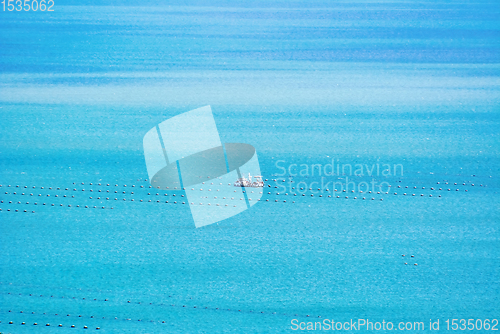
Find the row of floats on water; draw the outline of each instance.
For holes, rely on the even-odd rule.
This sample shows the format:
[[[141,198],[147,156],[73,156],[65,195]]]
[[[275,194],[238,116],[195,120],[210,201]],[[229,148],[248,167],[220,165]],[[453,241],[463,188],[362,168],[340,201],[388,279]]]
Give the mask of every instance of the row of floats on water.
[[[56,326],[58,327],[62,327],[77,328],[77,326],[73,325],[68,326],[64,326],[61,324],[60,324]],[[51,325],[50,323],[46,323],[45,327],[50,327]],[[85,325],[80,328],[87,329],[88,329],[88,326]],[[14,323],[13,321],[9,321],[8,324],[13,325]],[[31,325],[36,326],[39,324],[36,322],[35,322]],[[20,325],[26,325],[26,322],[21,322]],[[100,327],[97,327],[94,329],[99,330],[100,330]],[[1,320],[0,322],[1,324]],[[1,331],[0,333],[1,334]]]
[[[262,176],[253,176],[257,179],[252,182],[252,177],[249,173],[249,179],[239,178],[232,186],[239,187],[245,187],[256,188],[264,186],[264,181],[262,180]],[[63,189],[60,187],[48,187],[47,190],[71,190],[67,187]],[[89,182],[88,185],[104,186],[108,187],[112,185],[108,183],[105,185],[101,183],[94,184]],[[173,187],[172,190],[186,190],[186,188],[177,187]],[[138,188],[154,188],[151,185],[147,186],[142,185]],[[23,188],[27,190],[28,186],[21,187],[23,186],[16,185],[15,188]],[[5,186],[0,184],[0,188],[5,187],[14,187],[10,185]],[[470,186],[475,186],[475,184],[471,182]],[[435,190],[435,188],[431,186],[430,190]],[[77,191],[77,189],[73,187],[72,191]],[[274,182],[279,182],[277,179],[273,179]],[[449,185],[449,182],[444,182],[445,185]],[[118,184],[114,184],[115,188],[119,186]],[[132,189],[136,187],[135,185],[131,185]],[[36,186],[32,186],[33,190],[37,188]],[[284,178],[281,182],[287,182]],[[85,185],[85,182],[81,182],[81,185]],[[454,186],[459,185],[455,181]],[[464,181],[462,184],[464,187],[466,184]],[[161,189],[161,187],[157,186],[156,189]],[[299,189],[303,190],[306,188],[302,187]],[[438,186],[442,182],[437,182]],[[126,183],[122,187],[127,187]],[[267,187],[272,187],[269,183]],[[396,188],[401,188],[400,184]],[[417,189],[417,185],[412,188]],[[201,184],[206,184],[206,182],[202,182]],[[217,185],[212,182],[211,185]],[[483,184],[480,184],[480,187],[483,187]],[[39,189],[45,189],[43,186]],[[169,189],[169,187],[165,187],[164,189]],[[98,192],[102,192],[102,190],[97,190]],[[76,185],[75,181],[72,185]],[[388,187],[392,187],[392,185],[388,185]],[[405,186],[405,188],[409,188],[409,186]],[[422,187],[422,189],[426,189],[426,187]],[[85,189],[81,189],[81,191],[85,191]],[[88,191],[93,191],[93,188]],[[220,182],[219,185],[223,185]],[[232,185],[229,182],[228,185]],[[275,188],[279,188],[276,185]],[[296,189],[293,186],[292,189]],[[192,187],[191,190],[195,190]],[[311,187],[309,190],[313,190]],[[322,190],[319,187],[318,190]],[[439,190],[443,190],[440,187]],[[326,191],[330,191],[327,188]],[[446,189],[449,191],[452,189]],[[106,192],[110,192],[108,189]],[[116,194],[119,191],[115,191]],[[265,180],[267,183],[268,179]]]
[[[306,317],[313,317],[308,314],[291,314],[268,311],[264,311],[248,310],[236,308],[229,308],[209,306],[187,305],[185,303],[175,304],[171,302],[163,303],[126,300],[114,300],[111,305],[116,305],[116,303],[127,305],[156,306],[182,308],[184,309],[189,308],[200,310],[215,311],[227,311],[231,312],[255,314],[268,315],[274,315]],[[159,323],[166,323],[166,321],[155,320],[137,319],[117,317],[87,315],[85,316],[80,314],[76,315],[71,314],[49,313],[51,314],[43,313],[18,311],[22,314],[26,314],[39,315],[39,314],[63,317],[67,319],[74,317],[82,319],[89,319],[120,320]],[[61,296],[59,297],[52,295],[24,294],[19,293],[19,295],[34,297],[66,299],[78,299],[83,301],[104,302],[109,302],[108,298],[104,299],[75,297],[68,297]],[[181,296],[167,295],[168,299],[174,299]],[[14,321],[9,321],[9,324],[14,324]],[[71,327],[60,325],[56,327]],[[21,325],[26,325],[26,323],[22,321]],[[16,294],[8,292],[9,295],[14,295]],[[12,313],[12,310],[8,310],[8,313]],[[39,325],[36,321],[33,325]],[[188,298],[192,301],[192,296]],[[76,328],[72,324],[71,328]],[[45,326],[51,326],[50,323]],[[317,316],[317,318],[321,318],[321,316]],[[87,326],[82,327],[87,329]]]
[[[325,189],[317,188],[318,193],[314,193],[309,195],[311,197],[315,197],[315,194],[318,197],[326,197],[330,198],[332,197],[341,198],[340,195],[333,196],[334,192],[348,193],[347,189],[340,190],[336,189],[332,189],[331,195],[322,195],[325,193],[323,192],[330,193],[330,189]],[[124,195],[129,193],[133,195],[135,191],[126,192],[128,191],[108,190],[96,189],[95,192],[100,193],[110,193],[112,192],[116,194],[120,193]],[[306,193],[301,192],[297,193],[282,193],[276,192],[275,195],[288,196],[300,196],[305,197]],[[102,197],[102,198],[98,195],[99,197],[95,197],[90,196],[89,199],[94,200],[113,200],[117,201],[121,199],[116,198]],[[264,183],[261,176],[256,176],[253,178],[257,178],[257,182],[256,186],[251,188],[259,188],[263,187]],[[432,191],[452,191],[452,188],[433,187],[428,188]],[[57,190],[69,191],[71,188],[51,187],[45,188],[40,186],[40,189]],[[233,197],[227,197],[218,198],[216,195],[212,198],[218,201],[223,200],[238,200]],[[376,194],[378,195],[389,194],[389,192],[373,191],[367,191],[366,194]],[[141,199],[137,202],[150,202],[163,203],[163,201],[157,200],[155,201],[150,199],[146,200]],[[398,185],[397,188],[400,189],[407,189],[411,188],[416,189],[419,187],[415,186],[411,187]],[[94,208],[98,208],[98,206],[81,205],[75,205],[75,207]],[[84,191],[94,192],[94,189],[87,189],[89,190],[73,188],[72,191]],[[186,202],[168,201],[168,200],[164,203],[177,204],[186,204]],[[136,188],[152,189],[154,188],[151,185],[147,186],[141,185]],[[19,194],[15,191],[11,193],[7,192],[4,194],[21,195],[28,195],[27,193],[23,193]],[[405,193],[399,193],[404,196],[418,196],[414,193]],[[229,206],[229,204],[218,204],[206,203],[206,205],[223,206]],[[96,186],[103,186],[108,187],[112,185],[108,183],[105,184],[101,183],[97,183]],[[352,194],[356,193],[363,194],[363,191],[358,190],[357,192],[351,189],[350,193]],[[249,180],[243,178],[238,180],[242,182],[246,180],[251,183],[251,177],[249,174]],[[241,183],[235,183],[234,186],[239,187],[246,187]],[[370,198],[364,197],[360,197],[360,199],[367,200],[365,199],[375,200],[374,196]],[[120,200],[126,201],[130,201],[134,202],[136,199],[130,199],[124,198]],[[28,189],[28,186],[22,186],[16,185],[15,188],[21,188]],[[199,191],[212,191],[212,188],[206,189],[200,188]],[[106,209],[113,209],[113,207],[100,206],[99,208]],[[191,205],[205,205],[201,202],[196,204],[194,202],[190,202]],[[243,193],[247,193],[249,195],[254,192],[253,190],[249,193],[249,188],[247,191],[243,190]],[[14,186],[9,185],[5,186],[0,184],[0,188],[1,187],[9,188]],[[153,195],[159,196],[159,193],[153,194],[149,192],[147,194],[148,196]],[[307,191],[307,189],[303,187],[299,187],[301,191]],[[63,194],[62,197],[67,199],[70,195]],[[181,188],[174,187],[173,191],[174,190],[181,190]],[[342,195],[345,199],[349,199],[351,197]],[[185,194],[180,194],[181,199],[185,197]],[[210,185],[214,185],[216,186],[218,185],[211,181]],[[172,197],[175,197],[179,194],[171,194]],[[131,185],[132,189],[137,187],[135,185]],[[398,195],[399,192],[394,192],[393,195]],[[33,192],[28,194],[30,196],[34,196]],[[475,186],[475,184],[471,182],[470,186]],[[421,189],[426,189],[426,187],[422,185]],[[55,194],[54,197],[59,198],[59,195]],[[429,193],[428,197],[433,197],[433,195]],[[359,199],[355,195],[352,199]],[[265,202],[270,202],[270,200],[266,198]],[[280,202],[277,198],[273,202]],[[53,202],[50,206],[57,206]],[[68,203],[67,207],[72,207],[72,205]],[[276,179],[273,179],[274,182],[280,182]],[[444,182],[445,185],[449,185],[449,182]],[[309,191],[313,191],[313,188],[308,188]],[[272,195],[272,192],[267,192],[268,195]],[[170,194],[164,193],[163,196],[167,196]],[[45,197],[50,197],[50,194],[46,194]],[[32,186],[33,190],[37,188],[36,186]],[[426,196],[424,194],[420,194],[420,197]],[[290,189],[295,191],[295,186]],[[85,182],[81,182],[81,185],[85,185]],[[453,185],[459,185],[456,181]],[[118,184],[114,184],[114,187],[118,187]],[[125,183],[122,187],[128,187]],[[42,196],[42,194],[38,194],[38,198]],[[75,198],[75,195],[71,195],[71,198]],[[245,198],[240,198],[239,200],[243,201]],[[22,204],[19,200],[16,204]],[[36,201],[33,205],[39,205]],[[458,188],[454,191],[461,191]],[[88,183],[88,185],[93,185],[93,183]],[[483,187],[483,183],[478,186]],[[219,189],[214,189],[214,191],[219,191]],[[383,202],[383,197],[379,199]],[[12,200],[7,203],[12,204]],[[44,203],[40,205],[47,205],[47,203]],[[15,212],[20,212],[16,208]],[[271,186],[269,183],[268,185],[269,189]],[[287,202],[285,199],[281,202]],[[59,206],[64,206],[63,204],[59,204]],[[436,184],[440,185],[441,181]],[[468,190],[466,189],[463,191],[468,192]],[[206,184],[206,182],[202,182],[202,184]],[[462,185],[466,185],[465,181]],[[260,197],[257,201],[261,201]],[[5,203],[2,199],[1,203]],[[28,212],[28,210],[24,210],[24,212]],[[282,180],[283,183],[287,180]],[[278,189],[278,186],[273,187]],[[155,188],[160,189],[160,186]],[[183,191],[187,188],[182,188]],[[260,194],[264,193],[261,190]],[[441,195],[436,196],[441,198]],[[249,198],[250,202],[253,199]],[[220,182],[219,185],[223,185]],[[389,187],[393,187],[390,184]],[[193,187],[191,190],[195,190]],[[296,203],[293,200],[292,203]],[[30,204],[28,201],[26,204]],[[232,205],[235,207],[238,205]],[[7,211],[11,211],[9,208]],[[32,211],[33,214],[36,211]],[[268,181],[267,179],[264,181]],[[73,183],[74,185],[77,183]],[[0,211],[2,211],[1,207]],[[205,198],[209,197],[202,197]]]

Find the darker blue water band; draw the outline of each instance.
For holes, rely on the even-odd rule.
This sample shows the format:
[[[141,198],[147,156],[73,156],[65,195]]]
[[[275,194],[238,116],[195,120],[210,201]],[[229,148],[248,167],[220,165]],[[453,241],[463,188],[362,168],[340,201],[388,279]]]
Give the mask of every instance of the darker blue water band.
[[[157,124],[156,128],[159,139],[163,152],[167,166],[169,163],[168,157],[166,151],[166,150],[161,133],[161,132],[158,125]]]
[[[226,165],[227,173],[229,173],[230,172],[228,158],[227,159],[227,154],[226,149],[224,143],[222,143],[222,146],[224,154],[225,161]]]
[[[179,163],[179,160],[176,161],[176,162],[178,173],[180,185],[181,189],[184,189],[182,178],[181,171]]]
[[[241,187],[243,188],[243,194],[247,208],[248,210],[250,207],[250,206],[248,198],[246,191],[246,188],[245,187]],[[238,176],[239,179],[242,178],[241,173],[239,168],[236,168],[236,169]]]

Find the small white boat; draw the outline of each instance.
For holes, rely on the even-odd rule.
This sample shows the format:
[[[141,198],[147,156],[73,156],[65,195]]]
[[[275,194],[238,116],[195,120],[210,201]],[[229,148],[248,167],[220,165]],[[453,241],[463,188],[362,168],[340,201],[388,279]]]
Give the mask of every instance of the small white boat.
[[[248,179],[244,178],[246,177],[238,178],[237,180],[234,184],[235,187],[255,187],[255,188],[264,186],[264,182],[263,181],[262,176],[258,175],[254,176],[254,180],[252,183],[252,177],[250,173],[248,175]]]

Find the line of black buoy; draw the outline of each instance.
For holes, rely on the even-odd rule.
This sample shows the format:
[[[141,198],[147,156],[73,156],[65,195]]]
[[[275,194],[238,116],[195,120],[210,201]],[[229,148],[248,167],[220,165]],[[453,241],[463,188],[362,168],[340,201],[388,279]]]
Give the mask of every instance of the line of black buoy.
[[[228,308],[224,308],[204,306],[192,305],[192,308],[201,310],[224,311],[236,312],[245,313],[257,313],[265,315],[275,315],[292,316],[292,314],[272,312],[256,312],[252,310],[243,310],[239,309],[237,310]],[[121,304],[127,304],[149,306],[149,305],[185,308],[189,306],[183,304],[161,303],[134,301],[127,299],[126,301],[122,300]],[[61,297],[47,296],[35,294],[23,294],[19,293],[18,295],[28,296],[33,297],[54,298],[69,299],[77,299],[84,300],[90,302],[107,302],[110,300],[108,298],[104,299],[75,297]],[[102,319],[121,320],[133,320],[130,318],[121,319],[117,317],[102,317]],[[79,313],[78,318],[97,318],[94,316],[84,316]],[[155,320],[151,320],[137,319],[137,321],[142,321],[159,322],[161,321]],[[309,315],[302,315],[294,314],[294,316],[305,317],[312,317]],[[63,314],[55,313],[50,315],[60,316],[64,316]],[[168,298],[177,298],[177,297],[170,295],[169,294]],[[68,313],[65,317],[72,317]],[[32,312],[27,312],[32,314],[36,314],[38,313]],[[7,312],[12,312],[12,309]],[[321,315],[316,317],[321,318]],[[165,323],[165,320],[160,322]],[[21,310],[20,313],[24,313]],[[45,315],[47,314],[43,313]]]
[[[25,326],[27,325],[25,321],[18,323],[13,322],[15,321],[9,321],[8,324],[11,325],[20,325]],[[67,328],[78,328],[74,325],[70,325],[64,326],[63,324],[59,324],[56,326],[55,324],[54,326],[60,328],[66,327]],[[33,322],[32,326],[38,326],[40,325],[36,322]],[[82,329],[86,329],[90,328],[86,325],[85,325],[81,327]],[[46,327],[50,327],[52,326],[50,323],[46,323],[45,325]],[[102,329],[99,327],[94,328],[97,330],[98,330]],[[22,311],[19,313],[23,313]],[[1,323],[2,323],[1,319],[0,322]],[[31,313],[34,314],[34,312]]]
[[[284,194],[276,193],[276,195],[283,196],[297,196],[297,194],[295,193],[289,193],[291,194],[286,193]],[[357,195],[353,197],[345,196],[345,199],[358,199]],[[126,201],[128,200],[134,203],[135,199],[130,199],[124,198],[121,200]],[[166,201],[163,203],[177,204],[177,201],[172,202]],[[389,192],[380,192],[380,191],[376,193],[379,194],[389,194]],[[321,190],[321,187],[317,189],[323,194],[325,189]],[[437,190],[433,187],[429,187],[431,191]],[[191,202],[192,205],[203,205],[203,203],[198,204],[194,204],[194,202]],[[409,194],[405,193],[402,193],[402,197],[403,196],[407,196]],[[395,192],[392,194],[396,195],[401,194],[401,193]],[[452,189],[447,187],[446,191],[451,191]],[[169,194],[167,193],[163,193],[163,196],[168,196]],[[333,196],[331,195],[328,195],[324,197],[330,198]],[[56,190],[60,190],[63,188],[57,187],[56,186]],[[360,199],[364,199],[363,200],[367,199],[367,197],[360,197]],[[432,194],[428,194],[429,198],[434,196]],[[359,191],[356,193],[362,194],[363,192],[364,191]],[[412,197],[417,196],[415,195],[417,194],[413,193],[411,195]],[[17,195],[17,193],[13,191],[12,195]],[[323,195],[319,193],[318,197],[323,197]],[[95,198],[96,199],[101,201],[101,197],[100,197]],[[140,198],[139,202],[144,202],[144,200]],[[89,208],[89,206],[85,204],[84,208]],[[102,206],[99,207],[106,210],[106,207]],[[398,184],[397,188],[401,188],[403,186],[399,185]],[[178,194],[172,194],[171,196],[175,197]],[[315,197],[314,194],[310,194],[310,197]],[[417,189],[417,186],[413,186],[413,189]],[[441,192],[444,188],[438,188]],[[351,193],[355,193],[355,191],[351,189]],[[369,191],[366,193],[371,194],[372,192],[373,191]],[[160,194],[161,193],[157,193],[154,195],[159,196]],[[37,194],[40,198],[43,194]],[[424,196],[424,194],[420,194],[420,198]],[[106,200],[110,200],[110,198],[106,196]],[[0,211],[5,211],[3,208],[0,208]],[[64,188],[65,191],[69,190],[69,188]],[[161,203],[161,201],[157,200],[156,203]],[[454,190],[457,191],[461,191],[458,188]],[[285,203],[288,201],[284,200],[281,202]],[[218,206],[222,206],[223,205],[217,204],[214,205]],[[326,189],[326,192],[329,193],[329,189]],[[33,193],[30,193],[30,196],[34,196]],[[305,196],[305,193],[301,193],[302,196]],[[71,204],[68,204],[68,207],[72,207]],[[79,205],[74,206],[78,208],[81,206]],[[454,184],[455,186],[459,183],[455,182]],[[464,183],[463,181],[462,185],[466,185],[465,181]],[[127,187],[126,183],[125,185],[124,183],[123,187]],[[405,186],[405,189],[409,188],[409,186]],[[75,189],[74,187],[73,191],[77,191],[76,187]],[[93,192],[93,188],[88,191]],[[45,196],[50,197],[50,193]],[[337,194],[336,198],[341,198]],[[89,197],[89,199],[94,199],[94,197]],[[253,200],[253,199],[249,197],[249,201]],[[275,203],[279,202],[279,201],[275,199]],[[38,205],[37,201],[36,203],[35,201],[34,205]],[[9,212],[12,210],[8,209],[6,211]],[[115,184],[115,187],[118,187],[118,184]],[[54,188],[50,187],[48,188],[51,190]],[[203,188],[200,188],[200,191],[203,191]],[[258,201],[262,200],[260,198],[256,200]],[[148,200],[147,202],[152,202],[152,200]],[[19,210],[14,210],[15,212],[19,212]],[[82,182],[81,184],[83,185],[86,183]],[[449,182],[445,182],[445,184],[449,184]],[[109,183],[105,185],[109,187]],[[18,188],[21,186],[17,185],[16,187]],[[85,189],[81,189],[81,191],[85,191]],[[98,192],[102,192],[99,188]],[[208,191],[212,191],[212,189],[208,189]],[[465,189],[465,193],[469,190]],[[130,194],[134,194],[134,192],[130,192]],[[58,197],[57,193],[54,197]],[[180,197],[184,197],[183,193]],[[76,196],[72,195],[71,197],[73,198]],[[118,200],[118,198],[114,198],[114,200]],[[265,202],[269,202],[268,198]],[[63,206],[63,204],[59,204],[59,206]],[[97,208],[97,206],[93,206],[93,208]],[[24,210],[24,212],[28,212],[28,210]],[[101,183],[98,183],[99,186],[101,186]],[[425,189],[425,186],[423,186],[422,189]],[[44,189],[44,186],[39,188]],[[335,192],[337,192],[337,189],[334,189]],[[114,191],[115,194],[119,191]],[[268,192],[269,195],[271,195],[271,192]],[[62,197],[67,197],[67,194]],[[441,198],[441,195],[436,196]],[[372,200],[376,199],[372,197],[371,200]],[[46,206],[46,203],[41,204]],[[52,206],[56,206],[53,204],[49,205]],[[26,194],[22,193],[21,196]],[[441,182],[437,182],[438,185]],[[93,183],[89,183],[90,186]],[[133,188],[136,185],[132,185]],[[269,188],[272,185],[268,185]],[[388,186],[392,188],[392,185]],[[25,189],[28,186],[24,186]],[[34,185],[33,188],[37,188]],[[150,185],[149,188],[153,188]],[[295,187],[291,188],[295,190]],[[299,188],[302,190],[305,188]],[[313,188],[309,188],[310,191]],[[218,189],[214,189],[218,191],[220,190]],[[109,193],[109,190],[105,191]],[[343,190],[344,193],[347,190]],[[123,191],[122,191],[122,193],[127,193]],[[6,192],[7,195],[10,192]],[[152,193],[148,193],[149,196]],[[292,201],[293,204],[296,201]],[[18,202],[19,205],[22,202]],[[27,205],[30,202],[26,202]],[[183,205],[186,202],[182,202]],[[32,211],[33,214],[36,211]],[[383,201],[382,197],[380,200]],[[223,206],[228,206],[227,204]],[[103,201],[105,199],[103,198],[102,198]],[[470,185],[474,186],[474,184]],[[483,186],[482,184],[479,186]],[[194,190],[194,188],[190,189]],[[3,199],[1,202],[3,203]],[[8,203],[12,203],[11,201]],[[205,182],[202,183],[205,184]],[[402,181],[397,181],[400,182]],[[466,181],[469,182],[471,181]],[[0,187],[2,186],[1,184]],[[258,192],[261,193],[263,192]],[[210,205],[212,204],[207,204]]]
[[[324,191],[324,189],[319,188],[316,190],[320,191]],[[59,187],[55,188],[58,190],[62,190],[63,189]],[[116,184],[115,183],[115,187],[117,187],[120,185]],[[414,189],[417,189],[417,186],[413,186]],[[457,181],[456,183],[455,181],[454,185],[458,185]],[[465,181],[464,183],[463,181],[462,185],[466,185]],[[124,183],[123,187],[127,187],[126,183],[125,185]],[[73,191],[77,191],[76,187],[75,189],[74,187]],[[93,192],[93,188],[88,191]],[[65,188],[64,190],[69,190],[69,188]],[[99,189],[98,192],[102,192],[103,191]],[[81,184],[83,185],[86,183],[82,182]],[[445,182],[445,184],[449,184],[449,182]],[[89,185],[92,185],[94,183],[89,183]],[[268,188],[272,186],[268,184]],[[398,184],[398,188],[401,188],[400,184],[399,186]],[[101,184],[102,183],[98,183],[99,187]],[[52,187],[49,187],[50,190],[52,190]],[[329,190],[330,189],[326,189],[327,193]],[[39,187],[42,189],[44,189],[44,187]],[[83,191],[85,191],[85,189],[80,189]],[[282,180],[283,183],[286,180]],[[440,182],[437,182],[437,184],[440,184]],[[135,185],[132,185],[132,187],[135,187]],[[24,186],[24,188],[27,188],[27,186]],[[152,186],[149,186],[149,188],[152,188]],[[410,187],[408,186],[404,187],[406,188]],[[177,187],[174,187],[174,189],[177,189]],[[425,189],[425,187],[422,187],[422,189]],[[309,188],[309,190],[312,190],[312,188]],[[434,190],[434,188],[431,188],[431,190]],[[362,191],[359,191],[359,193],[362,193]],[[388,186],[391,187],[392,187],[392,185]],[[33,188],[36,188],[34,185]],[[109,192],[109,190],[105,191],[108,192]],[[351,192],[354,192],[352,189]],[[483,186],[482,184],[479,186]],[[125,193],[127,192],[123,192],[121,193]],[[205,182],[202,183],[205,184]],[[109,186],[109,184],[106,185]],[[474,184],[471,185],[474,186]],[[20,185],[16,186],[19,187],[19,186]],[[277,188],[277,186],[274,187]],[[295,187],[292,188],[295,189]],[[300,189],[303,190],[303,188]],[[211,189],[208,190],[211,191]],[[117,193],[117,191],[114,192]],[[130,193],[133,194],[133,192]],[[397,181],[400,182],[402,181]],[[469,182],[471,181],[466,181]],[[0,187],[2,186],[1,184]],[[161,187],[156,187],[159,188]],[[193,187],[192,190],[194,189]],[[202,190],[204,189],[199,189]],[[386,194],[388,193],[387,191]],[[13,193],[16,194],[18,193]],[[32,195],[34,194],[29,194]]]

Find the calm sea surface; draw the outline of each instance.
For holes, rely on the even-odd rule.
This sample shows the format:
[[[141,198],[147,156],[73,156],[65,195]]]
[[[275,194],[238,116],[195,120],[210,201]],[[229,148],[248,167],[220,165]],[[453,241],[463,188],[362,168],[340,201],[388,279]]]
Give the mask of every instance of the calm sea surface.
[[[423,322],[428,333],[430,320],[440,319],[440,331],[446,332],[445,319],[500,319],[499,133],[500,123],[500,5],[496,2],[361,2],[291,1],[221,2],[218,7],[205,1],[125,3],[119,7],[56,1],[53,12],[0,12],[0,227],[0,333],[59,333],[99,329],[106,333],[291,333],[291,322],[368,319],[373,322]],[[150,191],[142,147],[144,133],[164,120],[203,105],[211,105],[222,143],[249,143],[256,148],[263,176],[268,180],[261,202],[235,217],[196,230],[188,206],[181,204],[183,191]],[[365,176],[313,174],[311,165],[333,163],[341,165],[364,165]],[[361,193],[341,192],[333,182],[391,184]],[[375,172],[370,176],[365,172],[378,164],[401,165],[404,171]],[[323,181],[329,191],[312,193]],[[309,173],[300,175],[301,163],[309,167]]]

